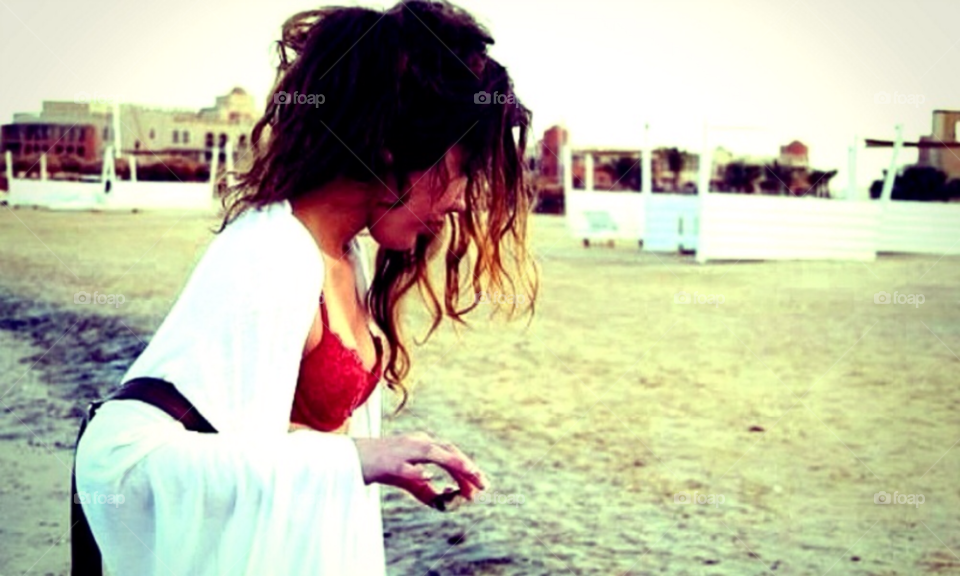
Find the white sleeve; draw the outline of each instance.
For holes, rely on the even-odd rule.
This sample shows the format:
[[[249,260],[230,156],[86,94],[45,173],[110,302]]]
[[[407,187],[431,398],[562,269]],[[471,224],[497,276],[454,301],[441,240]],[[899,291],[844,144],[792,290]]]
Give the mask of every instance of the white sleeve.
[[[148,457],[144,470],[150,480],[158,524],[178,528],[169,530],[168,550],[180,553],[188,550],[199,557],[208,553],[208,546],[219,546],[227,558],[236,557],[236,549],[249,550],[250,556],[242,566],[247,572],[259,574],[354,574],[359,557],[353,556],[351,542],[363,538],[363,534],[354,533],[367,504],[364,495],[362,474],[354,442],[349,437],[309,430],[301,430],[267,442],[235,442],[236,438],[191,433],[176,435]],[[296,554],[285,567],[277,558],[285,554]],[[221,573],[244,573],[221,565]],[[194,574],[185,566],[179,573]]]
[[[86,483],[101,484],[102,489],[125,490],[144,499],[143,503],[124,507],[123,515],[133,513],[119,530],[153,525],[156,533],[139,535],[174,573],[202,574],[198,566],[217,566],[209,574],[355,574],[365,547],[382,547],[382,533],[373,534],[358,518],[371,518],[370,501],[353,438],[309,430],[288,433],[289,418],[303,347],[318,301],[323,279],[322,260],[309,234],[278,219],[260,217],[238,222],[213,240],[193,273],[172,311],[124,379],[148,375],[171,381],[219,431],[218,435],[189,432],[168,418],[154,419],[151,425],[117,429],[120,438],[92,459],[85,467]],[[86,508],[99,540],[93,516],[101,514],[100,532],[117,527],[103,507]],[[232,558],[243,568],[232,571],[223,563]],[[369,570],[378,573],[375,557]]]
[[[144,351],[123,379],[147,375],[172,382],[220,433],[286,435],[304,344],[316,313],[323,284],[323,262],[316,244],[304,227],[291,225],[292,215],[282,219],[275,210],[236,221],[211,242],[172,309]]]
[[[276,439],[189,432],[151,406],[126,402],[127,406],[105,405],[100,427],[95,427],[99,413],[87,431],[93,435],[78,454],[78,489],[89,494],[121,494],[125,499],[121,506],[83,506],[107,562],[119,568],[118,574],[156,575],[172,573],[195,576],[245,574],[323,575],[328,574],[382,574],[382,534],[370,520],[378,502],[367,500],[352,438],[309,430],[293,432]]]

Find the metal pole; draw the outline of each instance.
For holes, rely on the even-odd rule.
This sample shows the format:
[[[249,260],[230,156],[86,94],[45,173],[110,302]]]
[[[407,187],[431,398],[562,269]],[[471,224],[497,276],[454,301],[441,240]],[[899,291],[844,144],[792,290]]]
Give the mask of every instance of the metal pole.
[[[210,177],[211,189],[211,193],[215,198],[217,195],[217,181],[218,159],[219,152],[217,148],[213,148],[211,151]]]
[[[114,134],[113,137],[113,146],[116,154],[118,155],[122,154],[122,142],[120,126],[120,105],[118,101],[114,101],[113,112],[113,117],[112,121]]]
[[[707,259],[707,253],[705,249],[704,235],[702,234],[703,226],[703,219],[706,212],[709,192],[709,172],[712,162],[712,158],[709,159],[709,125],[705,120],[703,128],[703,137],[699,171],[698,200],[697,198],[698,210],[695,219],[695,228],[697,236],[697,245],[695,261],[700,264],[706,263]]]
[[[585,151],[584,163],[585,173],[585,179],[584,186],[585,192],[594,192],[594,157],[592,151]]]
[[[857,145],[858,139],[855,135],[853,143],[848,150],[848,176],[847,199],[856,201],[861,199],[858,189],[857,158]]]
[[[891,198],[897,170],[897,160],[899,153],[903,146],[903,128],[902,124],[896,124],[896,134],[890,166],[885,178],[880,200],[884,202],[889,202]]]
[[[705,195],[709,193],[710,173],[712,166],[712,157],[709,141],[708,125],[704,123],[703,131],[702,150],[699,161],[700,161],[698,175],[698,194]]]
[[[228,140],[225,147],[225,169],[227,174],[226,179],[228,186],[234,186],[234,176],[232,173],[234,170],[233,146],[232,142]]]
[[[642,151],[642,174],[641,193],[648,196],[652,193],[652,144],[650,134],[650,129],[649,124],[645,124],[644,131],[644,147]]]

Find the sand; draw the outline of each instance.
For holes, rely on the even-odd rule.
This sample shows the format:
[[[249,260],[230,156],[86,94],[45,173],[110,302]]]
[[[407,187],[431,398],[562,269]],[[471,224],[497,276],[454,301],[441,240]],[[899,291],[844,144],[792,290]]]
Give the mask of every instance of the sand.
[[[734,262],[701,266],[686,256],[638,252],[633,243],[584,249],[556,216],[536,216],[532,240],[542,268],[542,291],[533,323],[490,321],[480,308],[467,331],[443,330],[415,353],[414,396],[409,410],[384,424],[387,433],[421,429],[456,443],[475,458],[493,482],[487,500],[445,514],[424,508],[403,493],[385,489],[385,533],[390,574],[960,574],[960,447],[960,389],[957,385],[960,347],[960,258],[883,255],[875,262]],[[209,240],[213,218],[172,213],[109,214],[63,213],[3,208],[0,214],[0,367],[4,368],[0,404],[0,574],[67,574],[69,465],[80,407],[112,386],[158,326]],[[75,292],[124,295],[120,307],[76,303]],[[875,292],[925,297],[921,304],[874,304]],[[881,491],[905,502],[885,505],[874,502]],[[679,291],[687,291],[694,303],[675,303]],[[413,313],[411,326],[422,329],[424,314]]]

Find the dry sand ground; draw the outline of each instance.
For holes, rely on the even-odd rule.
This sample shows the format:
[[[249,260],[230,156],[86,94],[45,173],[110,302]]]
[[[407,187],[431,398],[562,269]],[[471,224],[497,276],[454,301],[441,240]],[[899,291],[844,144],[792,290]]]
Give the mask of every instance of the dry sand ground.
[[[478,461],[495,483],[489,504],[477,502],[447,515],[426,509],[396,491],[385,490],[386,541],[391,574],[949,574],[960,574],[960,447],[960,388],[957,383],[960,347],[960,259],[887,255],[872,263],[776,262],[696,265],[690,257],[641,253],[631,246],[585,249],[567,235],[559,218],[536,217],[533,240],[543,268],[538,314],[530,327],[474,317],[473,328],[458,335],[446,329],[416,353],[416,393],[409,411],[385,424],[388,431],[425,429],[459,444]],[[75,214],[0,210],[0,327],[2,382],[0,412],[0,574],[66,574],[70,457],[78,407],[109,388],[162,319],[208,240],[209,218],[171,214]],[[125,295],[121,308],[74,304],[77,290]],[[923,294],[923,305],[876,305],[874,293]],[[923,495],[924,504],[874,504],[876,492]],[[722,305],[675,303],[681,289],[694,297],[723,296]],[[677,502],[680,493],[703,504]]]

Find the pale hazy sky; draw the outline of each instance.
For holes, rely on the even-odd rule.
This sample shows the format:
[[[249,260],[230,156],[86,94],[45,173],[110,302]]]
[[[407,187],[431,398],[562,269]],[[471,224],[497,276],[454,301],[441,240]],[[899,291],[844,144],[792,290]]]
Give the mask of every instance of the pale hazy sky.
[[[895,123],[902,123],[908,140],[930,133],[932,109],[960,109],[960,0],[596,0],[572,2],[561,0],[460,0],[492,32],[497,42],[491,51],[513,74],[518,95],[534,111],[536,136],[553,123],[566,122],[574,145],[640,148],[643,123],[649,123],[655,143],[699,150],[704,122],[717,126],[751,126],[760,130],[716,131],[713,140],[737,152],[776,155],[778,146],[796,138],[810,145],[813,165],[842,171],[832,187],[844,187],[847,149],[854,136],[892,139]],[[275,53],[273,46],[283,21],[295,12],[328,3],[297,0],[235,1],[0,0],[0,122],[10,122],[14,112],[39,111],[42,99],[72,99],[81,92],[157,106],[197,108],[213,105],[214,97],[240,85],[253,94],[260,110],[274,77]],[[865,187],[889,161],[889,150],[873,150],[860,154],[859,182]],[[881,91],[923,101],[918,104],[877,103],[874,95]],[[339,2],[383,8],[394,2]],[[900,157],[906,162],[916,161],[915,149]]]

